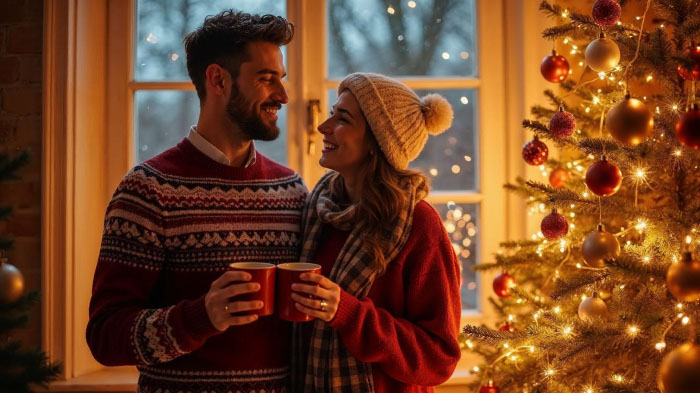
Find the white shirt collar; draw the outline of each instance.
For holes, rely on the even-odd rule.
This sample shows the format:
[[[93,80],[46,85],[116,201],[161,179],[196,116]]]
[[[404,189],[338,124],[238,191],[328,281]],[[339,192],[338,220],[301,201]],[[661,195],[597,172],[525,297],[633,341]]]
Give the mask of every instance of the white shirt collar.
[[[225,154],[196,131],[196,125],[191,126],[187,139],[194,147],[208,157],[215,161],[225,165],[231,166],[231,162]],[[256,151],[254,141],[251,141],[251,144],[249,156],[244,166],[246,168],[253,166],[256,161]]]

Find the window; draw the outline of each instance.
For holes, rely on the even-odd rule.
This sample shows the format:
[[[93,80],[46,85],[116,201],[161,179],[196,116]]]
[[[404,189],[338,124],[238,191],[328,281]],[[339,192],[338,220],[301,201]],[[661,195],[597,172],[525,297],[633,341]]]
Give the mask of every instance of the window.
[[[399,79],[422,95],[440,92],[452,105],[456,114],[453,127],[442,135],[431,137],[423,153],[411,165],[426,172],[433,184],[429,200],[441,215],[463,267],[463,323],[493,322],[488,303],[483,301],[490,292],[490,276],[477,277],[470,268],[477,262],[490,261],[498,242],[506,238],[506,200],[501,187],[506,179],[507,159],[523,142],[506,140],[504,85],[504,0],[404,0],[388,2],[377,0],[209,0],[96,0],[88,1],[47,2],[47,54],[45,82],[47,104],[44,163],[44,346],[51,358],[65,363],[63,391],[80,390],[114,376],[113,369],[105,369],[93,360],[83,338],[91,283],[98,252],[104,209],[117,183],[130,167],[177,143],[197,121],[198,99],[186,72],[182,37],[202,22],[205,16],[233,6],[246,11],[286,15],[298,28],[293,42],[283,50],[289,76],[284,81],[290,100],[278,121],[282,133],[275,142],[256,142],[256,147],[268,156],[297,170],[311,187],[324,171],[318,164],[320,138],[308,113],[314,100],[319,102],[318,119],[324,119],[335,100],[335,91],[343,75],[355,71],[383,72]],[[126,369],[114,382],[125,390],[134,385],[133,369]],[[514,21],[520,18],[520,5],[507,12]],[[470,362],[466,357],[460,368],[464,369]]]

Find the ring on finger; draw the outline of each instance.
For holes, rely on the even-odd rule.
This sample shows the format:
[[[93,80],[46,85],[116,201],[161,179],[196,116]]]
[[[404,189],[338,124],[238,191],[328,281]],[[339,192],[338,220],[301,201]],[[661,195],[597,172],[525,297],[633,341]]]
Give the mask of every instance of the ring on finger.
[[[325,310],[327,306],[327,302],[325,300],[321,300],[320,303],[320,311],[325,311]]]

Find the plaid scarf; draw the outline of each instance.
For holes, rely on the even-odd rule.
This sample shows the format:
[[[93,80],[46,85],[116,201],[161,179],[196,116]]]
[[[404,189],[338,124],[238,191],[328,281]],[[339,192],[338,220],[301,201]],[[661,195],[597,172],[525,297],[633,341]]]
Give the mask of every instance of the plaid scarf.
[[[371,266],[372,260],[363,244],[361,230],[353,225],[356,209],[354,205],[343,209],[332,200],[330,186],[331,180],[340,175],[330,170],[319,181],[307,198],[302,217],[303,246],[300,260],[304,262],[313,260],[313,253],[317,249],[323,224],[330,224],[341,230],[351,230],[349,237],[343,246],[334,264],[329,278],[350,294],[359,298],[367,296],[377,273]],[[320,320],[315,320],[307,357],[301,349],[305,347],[301,326],[296,323],[294,337],[295,344],[292,384],[295,390],[306,393],[322,392],[327,393],[374,393],[372,369],[371,364],[359,361],[350,354],[340,338],[338,332]],[[425,193],[417,192],[420,186],[409,183],[403,188],[410,193],[408,207],[401,212],[386,230],[380,243],[386,260],[391,261],[396,257],[405,244],[410,234],[414,208],[417,203],[425,197]],[[301,366],[305,363],[306,367],[304,375]]]

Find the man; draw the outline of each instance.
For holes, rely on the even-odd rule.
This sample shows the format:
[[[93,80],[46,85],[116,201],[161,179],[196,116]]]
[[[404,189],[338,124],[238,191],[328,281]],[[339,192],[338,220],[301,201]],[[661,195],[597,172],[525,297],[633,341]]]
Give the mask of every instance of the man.
[[[298,174],[256,152],[253,140],[273,140],[279,135],[276,112],[289,100],[280,79],[286,76],[280,47],[293,39],[294,26],[282,17],[255,15],[229,10],[205,19],[203,25],[185,37],[188,71],[201,101],[198,123],[178,145],[132,169],[120,183],[107,209],[102,244],[93,284],[87,340],[95,359],[106,365],[137,365],[140,372],[138,392],[283,392],[287,390],[289,358],[288,325],[274,316],[258,317],[249,311],[262,307],[261,301],[240,301],[240,295],[260,289],[247,273],[227,271],[228,264],[235,261],[287,262],[297,260],[301,211],[307,190]]]

